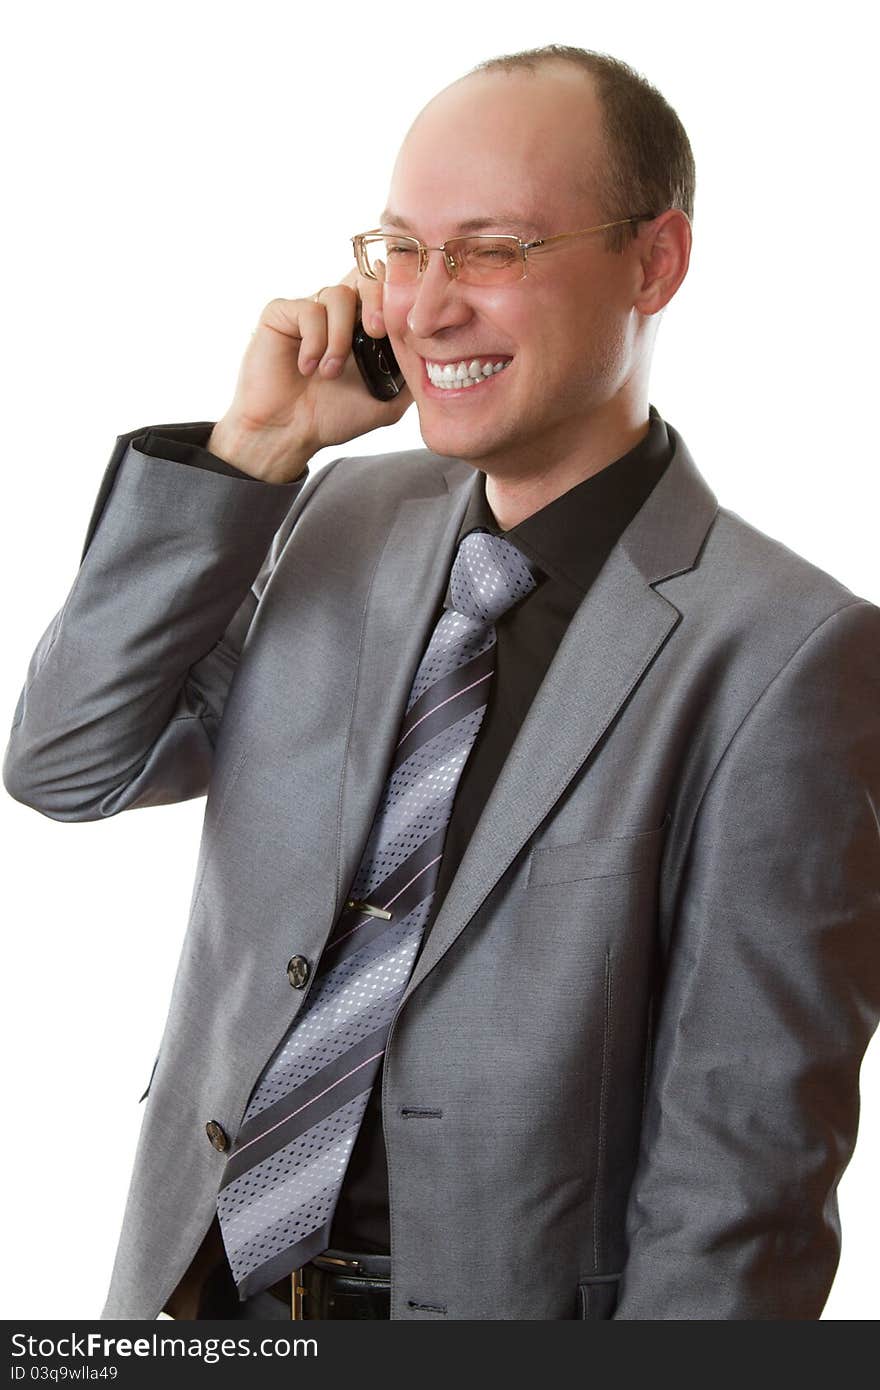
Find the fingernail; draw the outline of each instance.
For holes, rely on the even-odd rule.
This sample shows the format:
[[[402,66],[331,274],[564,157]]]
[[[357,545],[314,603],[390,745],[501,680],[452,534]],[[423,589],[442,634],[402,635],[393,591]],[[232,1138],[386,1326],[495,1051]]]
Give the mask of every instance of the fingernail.
[[[323,365],[326,372],[335,372],[342,366],[342,360],[336,356],[325,361]]]
[[[381,314],[376,313],[371,316],[370,323],[371,328],[377,332],[381,333],[383,330],[383,320]]]
[[[310,372],[317,362],[317,359],[306,359],[301,365],[301,372]]]

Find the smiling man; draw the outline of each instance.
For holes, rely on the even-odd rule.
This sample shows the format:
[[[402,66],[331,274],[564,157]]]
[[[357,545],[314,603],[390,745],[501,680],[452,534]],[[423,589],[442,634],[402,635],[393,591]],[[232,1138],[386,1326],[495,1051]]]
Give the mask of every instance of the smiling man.
[[[578,63],[557,61],[535,68],[492,69],[452,84],[426,107],[407,134],[393,172],[382,231],[412,233],[435,247],[462,233],[515,233],[524,243],[564,235],[515,259],[508,278],[498,278],[498,265],[475,268],[473,285],[450,278],[440,254],[431,255],[418,282],[405,281],[385,285],[384,318],[396,355],[418,403],[422,439],[437,454],[465,459],[486,474],[485,495],[501,526],[511,528],[633,448],[648,432],[648,381],[651,353],[662,309],[677,290],[688,269],[694,177],[687,139],[672,111],[662,108],[652,133],[656,156],[672,164],[673,179],[660,163],[624,195],[638,206],[623,206],[603,183],[602,172],[611,170],[602,129],[602,108],[595,81]],[[602,232],[569,235],[629,214],[646,216],[622,254],[609,254]],[[450,373],[470,369],[479,362],[481,389],[448,389]],[[481,373],[486,362],[504,366],[488,380]],[[472,257],[500,254],[489,245]]]
[[[104,1317],[488,1319],[814,1319],[820,1316],[840,1256],[837,1187],[857,1141],[859,1064],[879,1018],[880,611],[719,503],[677,431],[648,399],[656,327],[689,269],[695,175],[687,134],[660,92],[617,58],[557,45],[493,60],[444,90],[419,114],[400,148],[380,226],[354,236],[357,269],[305,299],[270,301],[247,348],[231,407],[219,421],[149,427],[119,436],[94,507],[75,584],[36,648],[17,707],[3,771],[11,795],[57,821],[82,821],[208,795],[188,932],[152,1079]],[[371,335],[389,337],[406,383],[391,404],[369,395],[350,350],[358,311]],[[315,453],[397,420],[415,402],[425,449],[337,458],[312,474]]]

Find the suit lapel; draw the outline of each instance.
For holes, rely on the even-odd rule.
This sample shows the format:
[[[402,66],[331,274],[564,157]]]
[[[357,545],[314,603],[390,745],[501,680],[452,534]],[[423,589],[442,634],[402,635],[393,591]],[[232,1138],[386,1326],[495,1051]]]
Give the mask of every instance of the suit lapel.
[[[434,921],[403,998],[403,1003],[458,937],[502,874],[535,832],[638,685],[680,619],[680,611],[651,585],[693,566],[718,504],[677,432],[668,426],[675,448],[667,469],[617,544],[574,615],[496,781],[471,840]],[[444,596],[458,531],[475,477],[470,465],[462,483],[460,461],[445,461],[452,486],[433,494],[400,500],[374,576],[364,616],[360,662],[342,802],[342,848],[337,895],[338,912],[357,868],[383,786],[414,673],[421,658],[433,615]]]
[[[340,912],[360,861],[386,779],[411,685],[433,625],[433,614],[444,598],[458,530],[465,511],[474,474],[470,466],[463,484],[459,470],[454,490],[448,487],[443,469],[451,461],[436,456],[438,467],[431,491],[399,500],[372,580],[362,620],[357,680],[341,797],[339,874],[336,889],[336,913]]]

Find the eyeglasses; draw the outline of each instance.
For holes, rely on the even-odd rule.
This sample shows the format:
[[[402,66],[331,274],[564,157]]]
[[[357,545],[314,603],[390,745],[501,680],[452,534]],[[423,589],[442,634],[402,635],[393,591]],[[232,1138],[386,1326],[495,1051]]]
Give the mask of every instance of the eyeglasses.
[[[652,220],[659,214],[646,213],[576,231],[524,243],[518,236],[484,234],[454,237],[438,247],[429,247],[413,236],[382,233],[377,229],[351,237],[359,272],[367,278],[395,285],[414,284],[427,267],[429,251],[442,251],[449,276],[467,285],[493,285],[517,282],[526,275],[529,254],[542,250],[569,238],[585,235],[616,226]]]

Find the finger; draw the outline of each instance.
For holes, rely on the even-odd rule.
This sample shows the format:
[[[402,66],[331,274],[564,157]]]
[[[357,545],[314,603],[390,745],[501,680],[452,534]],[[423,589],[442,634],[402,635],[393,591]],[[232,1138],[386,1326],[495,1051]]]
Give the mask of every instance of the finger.
[[[383,294],[383,282],[359,275],[357,285],[358,293],[362,302],[362,320],[366,331],[373,337],[379,338],[385,336],[386,331],[382,306]]]
[[[361,317],[363,325],[368,334],[373,337],[385,336],[384,316],[382,310],[382,300],[383,286],[381,282],[366,277],[361,274],[356,264],[344,278],[342,283],[353,286],[356,290],[361,303]]]
[[[311,300],[277,298],[270,301],[263,309],[257,328],[252,335],[252,341],[263,326],[272,330],[270,341],[274,335],[283,335],[290,339],[292,344],[297,344],[297,365],[301,373],[306,374],[312,370],[322,355],[326,346],[326,312]]]
[[[326,311],[326,346],[319,367],[322,376],[336,376],[343,368],[347,357],[351,350],[354,328],[358,307],[358,296],[354,287],[344,283],[325,288],[321,293],[320,306]]]
[[[316,368],[325,353],[327,345],[327,313],[323,301],[317,303],[312,300],[302,300],[296,301],[301,338],[297,364],[301,374],[310,375]]]

